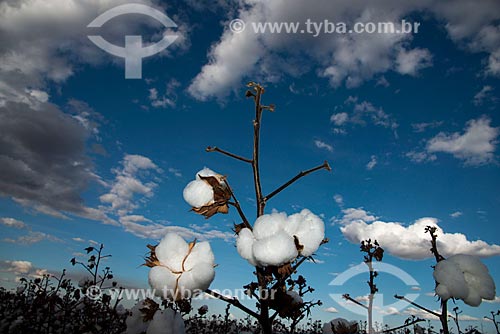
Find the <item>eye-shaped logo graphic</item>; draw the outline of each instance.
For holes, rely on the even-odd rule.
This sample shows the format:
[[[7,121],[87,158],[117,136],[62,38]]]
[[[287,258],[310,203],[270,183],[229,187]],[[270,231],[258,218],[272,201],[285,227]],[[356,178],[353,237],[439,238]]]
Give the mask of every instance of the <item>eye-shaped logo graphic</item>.
[[[142,36],[130,35],[125,35],[125,47],[121,47],[110,43],[101,36],[97,35],[89,35],[88,38],[98,47],[111,54],[125,59],[125,79],[138,79],[142,77],[142,58],[148,57],[158,53],[166,48],[176,40],[178,36],[174,35],[164,35],[162,40],[152,45],[143,47],[142,42]],[[87,27],[91,28],[100,27],[108,21],[118,16],[126,14],[143,14],[155,18],[167,28],[174,28],[178,26],[167,16],[160,11],[151,7],[141,4],[125,4],[110,9],[93,20]]]
[[[408,303],[406,301],[400,300],[388,305],[384,305],[384,295],[381,293],[376,293],[373,303],[374,312],[373,313],[373,320],[383,324],[383,315],[389,315],[400,311],[407,307]],[[385,263],[376,262],[372,264],[373,266],[373,270],[377,272],[389,274],[398,278],[405,284],[415,290],[419,290],[419,283],[409,274],[398,267]],[[360,274],[368,272],[369,270],[365,263],[361,263],[358,265],[354,266],[340,274],[333,280],[331,281],[329,285],[334,286],[342,286],[352,278]],[[363,315],[366,316],[366,310],[353,303],[346,303],[343,299],[343,294],[330,294],[331,298],[347,310],[359,315]],[[404,297],[413,302],[417,299],[420,294],[416,293],[407,293]]]

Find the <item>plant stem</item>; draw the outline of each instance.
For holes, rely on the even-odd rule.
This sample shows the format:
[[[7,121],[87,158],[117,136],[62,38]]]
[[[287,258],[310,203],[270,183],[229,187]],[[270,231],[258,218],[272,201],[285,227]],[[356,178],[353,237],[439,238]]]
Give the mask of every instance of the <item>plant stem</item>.
[[[403,296],[397,295],[397,293],[394,297],[394,298],[402,300],[404,300],[410,304],[424,311],[437,317],[438,318],[442,317],[441,316],[440,314],[435,312],[420,305],[410,300]]]
[[[206,152],[218,152],[233,158],[244,162],[251,163],[252,163],[252,160],[247,158],[243,157],[237,155],[221,149],[215,146],[213,147],[209,146],[206,148]]]
[[[259,314],[253,311],[242,304],[241,304],[239,300],[234,298],[229,298],[220,294],[217,292],[210,289],[206,289],[205,292],[206,293],[216,298],[224,301],[240,309],[246,313],[257,319],[259,319]]]
[[[322,165],[312,168],[308,170],[299,172],[297,175],[281,186],[266,196],[264,197],[263,201],[265,202],[276,195],[301,178],[309,174],[321,169],[325,169],[329,171],[331,171],[331,167],[329,165],[327,161],[325,161]]]
[[[404,325],[393,328],[387,329],[382,331],[382,333],[387,333],[396,331],[396,330],[404,328],[418,323],[419,322],[426,321],[423,319],[416,319],[409,323]]]

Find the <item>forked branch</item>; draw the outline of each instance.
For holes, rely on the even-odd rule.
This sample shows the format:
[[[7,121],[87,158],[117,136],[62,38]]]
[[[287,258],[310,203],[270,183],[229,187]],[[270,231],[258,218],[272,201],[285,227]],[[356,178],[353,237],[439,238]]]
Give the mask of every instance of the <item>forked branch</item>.
[[[220,153],[228,156],[241,161],[246,162],[251,164],[253,161],[250,159],[237,155],[221,149],[215,146],[214,147],[210,146],[209,146],[204,150],[207,152],[218,152]]]
[[[329,165],[327,161],[325,161],[322,165],[312,168],[308,170],[299,172],[297,175],[281,186],[263,198],[264,202],[270,199],[288,187],[301,178],[305,176],[319,170],[324,169],[328,171],[331,171],[331,167]]]

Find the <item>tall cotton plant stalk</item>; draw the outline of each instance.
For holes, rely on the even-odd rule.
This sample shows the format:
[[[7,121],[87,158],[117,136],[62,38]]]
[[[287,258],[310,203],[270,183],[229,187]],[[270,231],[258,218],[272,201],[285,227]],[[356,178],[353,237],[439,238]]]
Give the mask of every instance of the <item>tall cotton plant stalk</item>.
[[[252,225],[242,209],[226,177],[205,168],[196,174],[196,179],[188,184],[184,191],[184,198],[192,207],[192,211],[209,218],[218,213],[226,214],[231,206],[237,210],[242,222],[235,225],[234,230],[238,235],[237,248],[240,255],[255,267],[256,281],[245,286],[249,295],[257,299],[258,310],[254,311],[241,304],[237,299],[223,296],[209,289],[205,292],[236,307],[258,320],[265,334],[272,334],[272,323],[277,315],[290,318],[295,317],[307,303],[290,303],[290,296],[294,294],[293,287],[286,288],[287,281],[290,277],[307,258],[311,257],[320,245],[328,241],[324,236],[324,225],[323,220],[306,209],[299,213],[289,216],[284,213],[265,214],[265,208],[268,201],[298,180],[307,175],[322,169],[331,170],[328,162],[301,172],[267,195],[263,192],[260,173],[260,131],[262,118],[264,111],[274,112],[274,105],[262,105],[264,87],[251,81],[247,86],[246,97],[253,99],[255,108],[255,117],[253,121],[253,147],[252,158],[247,158],[213,146],[206,147],[206,152],[217,152],[237,160],[251,165],[252,169],[256,202],[256,222]],[[274,310],[274,314],[270,314],[270,310]]]

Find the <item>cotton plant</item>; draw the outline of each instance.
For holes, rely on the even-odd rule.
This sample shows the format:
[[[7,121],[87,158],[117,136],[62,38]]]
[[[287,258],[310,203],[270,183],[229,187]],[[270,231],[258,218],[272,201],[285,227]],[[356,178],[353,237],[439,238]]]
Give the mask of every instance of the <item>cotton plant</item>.
[[[146,299],[137,302],[128,312],[128,316],[126,320],[127,330],[121,334],[185,334],[185,325],[180,313],[170,308],[168,308],[161,310],[159,305],[151,299]]]
[[[443,334],[449,334],[448,321],[448,301],[451,299],[458,299],[464,301],[467,305],[475,307],[479,306],[483,300],[494,300],[496,293],[496,289],[495,284],[487,268],[477,257],[464,254],[459,254],[453,255],[446,259],[440,254],[437,245],[437,226],[426,226],[425,232],[430,234],[431,240],[431,252],[435,258],[436,262],[434,269],[433,276],[436,284],[435,293],[439,297],[441,304],[441,312],[432,311],[416,303],[410,301],[403,296],[395,295],[395,298],[401,299],[411,303],[422,310],[438,318],[441,322]]]
[[[463,254],[458,254],[441,261],[436,264],[433,275],[437,285],[435,291],[438,296],[443,300],[447,300],[451,298],[463,300],[467,305],[474,306],[479,306],[483,299],[492,301],[495,297],[495,284],[490,274],[488,269],[477,257]]]
[[[228,152],[217,147],[207,147],[206,152],[217,152],[235,159],[250,164],[252,168],[257,210],[253,223],[248,219],[230,186],[227,177],[206,167],[199,170],[183,190],[183,196],[193,212],[203,216],[207,219],[217,214],[227,214],[230,208],[235,208],[242,221],[234,226],[234,231],[237,235],[236,246],[238,253],[255,268],[256,280],[244,286],[249,296],[257,299],[257,310],[253,310],[240,303],[238,299],[222,296],[209,288],[214,278],[214,257],[208,242],[195,242],[188,243],[176,234],[169,233],[155,246],[148,245],[150,252],[145,264],[151,268],[149,275],[149,283],[161,297],[170,303],[179,303],[185,301],[203,291],[208,294],[242,310],[258,321],[264,334],[272,334],[272,325],[277,315],[299,319],[304,312],[319,303],[307,302],[302,301],[303,295],[286,286],[286,282],[306,259],[311,259],[321,244],[326,243],[324,221],[307,209],[289,216],[285,212],[265,214],[265,206],[270,199],[301,178],[320,169],[331,170],[329,165],[326,161],[319,166],[303,171],[267,195],[262,192],[259,161],[260,141],[260,129],[263,111],[275,111],[274,105],[263,105],[261,101],[264,88],[260,85],[252,82],[247,85],[249,89],[245,97],[253,99],[255,106],[255,118],[253,124],[253,158],[247,158]],[[277,290],[280,297],[272,297]],[[285,311],[292,306],[293,312]]]

